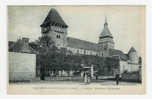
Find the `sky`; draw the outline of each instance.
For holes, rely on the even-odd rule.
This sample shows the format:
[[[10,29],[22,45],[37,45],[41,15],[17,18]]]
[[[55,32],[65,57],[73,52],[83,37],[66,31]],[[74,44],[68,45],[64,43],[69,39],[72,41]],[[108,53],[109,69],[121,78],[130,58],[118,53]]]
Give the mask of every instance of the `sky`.
[[[102,32],[104,26],[105,18],[106,16],[109,28],[114,38],[115,45],[115,49],[117,49],[121,50],[126,53],[128,52],[132,45],[135,49],[136,49],[139,55],[143,53],[144,41],[145,37],[145,7],[143,6],[9,6],[8,9],[8,40],[11,41],[15,41],[19,38],[22,37],[26,37],[30,38],[31,41],[36,40],[41,36],[41,30],[40,26],[44,20],[51,8],[55,8],[59,13],[65,22],[69,27],[68,28],[68,36],[84,40],[93,42],[98,43],[100,33]]]

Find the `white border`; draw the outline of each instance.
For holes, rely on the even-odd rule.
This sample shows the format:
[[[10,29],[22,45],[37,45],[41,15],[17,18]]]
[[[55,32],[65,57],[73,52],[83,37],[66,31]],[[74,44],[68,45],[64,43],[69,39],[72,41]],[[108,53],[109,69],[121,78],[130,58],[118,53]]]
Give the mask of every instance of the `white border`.
[[[0,98],[3,99],[3,98],[8,99],[13,98],[17,99],[26,98],[35,98],[39,99],[46,98],[50,98],[49,95],[43,96],[45,95],[41,96],[37,95],[38,96],[28,95],[21,95],[17,96],[11,95],[7,95],[7,89],[6,84],[7,86],[6,73],[7,75],[6,68],[7,64],[6,63],[7,42],[6,39],[7,35],[6,34],[6,27],[7,21],[6,23],[7,13],[7,5],[146,5],[146,33],[147,31],[146,38],[146,79],[146,95],[120,95],[122,96],[116,95],[102,95],[102,97],[98,95],[99,96],[92,95],[94,96],[86,96],[84,97],[84,95],[78,96],[72,95],[74,96],[59,96],[58,98],[66,99],[69,98],[69,99],[73,98],[75,99],[80,98],[86,98],[90,99],[95,98],[103,98],[110,99],[115,98],[119,99],[126,98],[126,99],[131,98],[139,98],[137,99],[147,98],[147,99],[152,97],[152,56],[152,46],[151,42],[152,42],[151,36],[152,38],[152,1],[150,0],[101,0],[103,1],[95,0],[59,0],[61,1],[53,0],[1,0],[0,3]],[[57,98],[55,95],[53,96],[50,97],[52,98]]]
[[[55,0],[35,0],[37,1],[33,0],[21,0],[23,1],[17,0],[6,0],[2,2],[5,3],[7,5],[144,5],[149,2],[146,0],[108,0],[108,3],[107,0],[57,0],[59,1]]]

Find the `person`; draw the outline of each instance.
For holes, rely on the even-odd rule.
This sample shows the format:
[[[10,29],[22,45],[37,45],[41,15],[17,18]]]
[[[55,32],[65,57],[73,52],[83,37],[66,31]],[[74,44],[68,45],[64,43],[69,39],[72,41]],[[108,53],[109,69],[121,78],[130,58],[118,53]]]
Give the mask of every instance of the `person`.
[[[87,83],[89,84],[91,81],[91,75],[88,71],[87,76]]]
[[[87,73],[85,71],[83,75],[84,79],[84,82],[86,85],[87,81]]]
[[[98,75],[96,71],[94,75],[96,80],[98,80]]]
[[[116,74],[116,79],[115,77],[116,81],[116,85],[119,85],[120,75],[118,74]]]

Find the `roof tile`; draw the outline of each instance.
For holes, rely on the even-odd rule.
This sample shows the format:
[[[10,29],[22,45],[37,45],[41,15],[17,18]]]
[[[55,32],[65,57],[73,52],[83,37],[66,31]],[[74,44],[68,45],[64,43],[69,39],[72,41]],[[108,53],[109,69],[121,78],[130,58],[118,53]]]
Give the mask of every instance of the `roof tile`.
[[[42,22],[41,27],[44,27],[48,25],[53,24],[60,25],[64,27],[68,27],[66,23],[64,21],[60,15],[57,11],[56,9],[52,8],[49,12],[43,23]]]

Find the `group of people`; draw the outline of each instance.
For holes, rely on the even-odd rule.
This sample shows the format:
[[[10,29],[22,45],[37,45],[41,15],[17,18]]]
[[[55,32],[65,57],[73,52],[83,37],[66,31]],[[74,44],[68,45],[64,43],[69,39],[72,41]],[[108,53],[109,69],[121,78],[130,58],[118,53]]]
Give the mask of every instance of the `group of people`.
[[[85,71],[87,72],[84,72],[83,76],[84,78],[84,82],[85,84],[89,84],[91,81],[91,73],[89,71]]]
[[[83,75],[84,81],[85,84],[89,84],[91,81],[91,77],[92,79],[91,74],[89,71],[85,71]],[[116,85],[119,85],[120,77],[119,73],[118,75],[117,73],[115,76]]]

